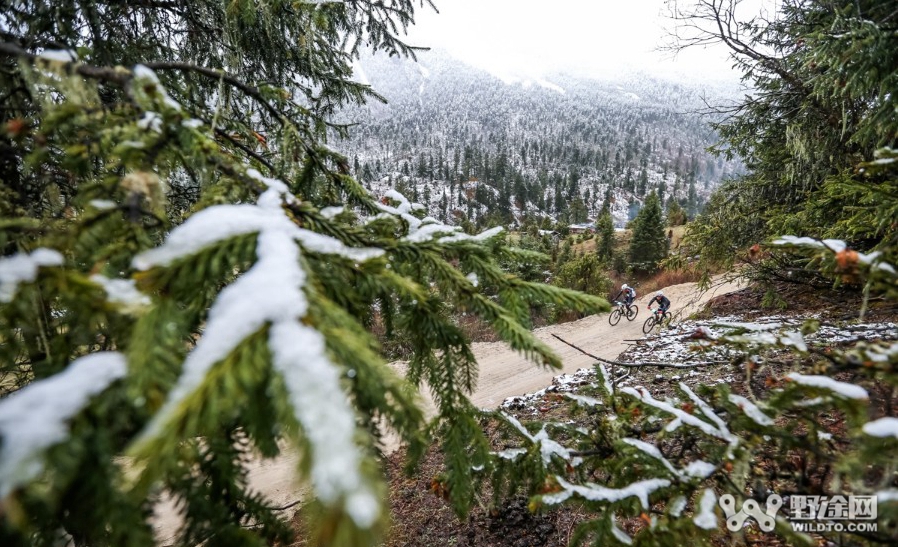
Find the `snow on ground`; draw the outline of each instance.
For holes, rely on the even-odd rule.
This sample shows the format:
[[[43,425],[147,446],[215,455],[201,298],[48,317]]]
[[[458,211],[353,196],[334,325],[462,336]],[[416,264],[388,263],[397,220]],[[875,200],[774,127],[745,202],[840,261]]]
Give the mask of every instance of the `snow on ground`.
[[[681,382],[688,387],[736,382],[738,370],[729,364],[735,359],[744,355],[742,351],[716,342],[719,337],[745,331],[750,335],[768,334],[786,345],[795,346],[791,337],[780,333],[799,336],[809,347],[824,347],[874,340],[890,341],[898,340],[898,324],[890,322],[831,324],[822,324],[815,333],[802,336],[799,332],[807,317],[792,317],[784,315],[772,315],[748,321],[738,315],[680,322],[661,332],[635,341],[617,359],[622,363],[650,362],[686,366],[678,369],[666,368],[632,368],[616,367],[612,374],[618,389],[646,384],[652,392],[672,392]],[[501,405],[502,409],[520,416],[538,416],[572,399],[586,405],[593,403],[577,393],[582,386],[597,387],[603,379],[597,377],[594,369],[582,368],[575,373],[556,376],[550,386],[532,393],[508,398]],[[742,408],[754,420],[760,423],[769,420],[756,406],[743,404]],[[833,380],[830,385],[819,385],[841,393],[838,383]],[[809,377],[794,375],[801,382]],[[856,390],[851,395],[860,396],[860,388]]]

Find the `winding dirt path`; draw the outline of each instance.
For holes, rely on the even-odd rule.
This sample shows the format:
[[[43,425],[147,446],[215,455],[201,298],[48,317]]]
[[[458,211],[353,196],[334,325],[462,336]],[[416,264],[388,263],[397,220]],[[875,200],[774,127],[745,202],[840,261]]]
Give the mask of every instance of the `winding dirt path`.
[[[477,387],[471,398],[475,405],[484,408],[493,408],[502,403],[505,398],[535,391],[550,385],[553,377],[562,373],[569,373],[594,364],[594,360],[555,339],[551,334],[556,334],[571,343],[599,357],[613,360],[626,349],[627,341],[642,338],[642,324],[648,316],[646,304],[652,295],[641,295],[634,303],[640,307],[638,316],[631,322],[624,318],[615,326],[609,325],[607,313],[592,315],[576,321],[535,329],[534,334],[553,349],[561,359],[564,367],[559,370],[536,367],[502,343],[477,343],[472,346],[480,367],[480,375]],[[695,282],[671,286],[664,289],[664,293],[671,301],[671,311],[684,318],[697,310],[712,297],[738,290],[742,286],[731,282],[717,284],[705,293],[698,293]]]
[[[626,348],[627,340],[642,338],[642,325],[647,316],[646,304],[652,295],[641,295],[635,303],[640,307],[639,315],[631,322],[624,318],[615,326],[609,325],[607,313],[594,315],[572,322],[535,329],[534,334],[553,349],[563,362],[563,369],[547,369],[536,366],[502,342],[473,344],[473,350],[479,365],[479,380],[471,398],[475,405],[482,408],[493,408],[502,403],[505,398],[535,391],[550,385],[553,377],[562,373],[569,373],[594,364],[592,359],[555,339],[555,334],[597,356],[613,360]],[[271,460],[255,461],[250,464],[249,481],[251,487],[264,495],[275,507],[291,504],[304,494],[296,479],[298,460],[297,453],[286,451],[280,456]],[[711,298],[737,290],[742,287],[734,282],[717,282],[710,290],[699,294],[695,282],[666,287],[663,292],[672,302],[671,311],[685,317],[692,313]],[[182,519],[170,501],[158,504],[153,527],[161,545],[170,544]],[[428,393],[423,393],[429,415],[434,415],[434,407]],[[397,448],[396,442],[389,442],[385,448],[388,453]]]

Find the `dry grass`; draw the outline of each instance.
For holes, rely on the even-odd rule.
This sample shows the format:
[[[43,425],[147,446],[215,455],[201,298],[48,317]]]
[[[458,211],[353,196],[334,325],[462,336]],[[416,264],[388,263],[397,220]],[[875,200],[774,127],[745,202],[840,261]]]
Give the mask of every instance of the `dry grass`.
[[[652,292],[672,285],[699,281],[701,278],[701,273],[695,270],[687,269],[685,270],[673,270],[675,271],[666,270],[659,272],[653,276],[639,283],[637,290],[641,289],[642,295],[647,295]]]
[[[594,236],[586,241],[582,241],[582,235],[572,235],[567,238],[572,242],[572,248],[575,253],[583,254],[595,252],[597,242],[597,238]],[[630,243],[632,236],[632,230],[628,229],[615,232],[615,243],[614,248],[615,252],[628,252]],[[686,231],[686,226],[677,226],[668,229],[671,236],[671,251],[676,252],[680,247]]]

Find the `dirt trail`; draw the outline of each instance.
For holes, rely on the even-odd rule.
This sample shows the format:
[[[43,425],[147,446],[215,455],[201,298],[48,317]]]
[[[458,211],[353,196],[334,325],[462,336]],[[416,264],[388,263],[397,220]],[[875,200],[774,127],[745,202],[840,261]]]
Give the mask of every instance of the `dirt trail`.
[[[632,322],[624,318],[615,326],[609,325],[607,313],[589,316],[580,320],[536,329],[533,333],[554,350],[563,363],[563,370],[539,368],[502,342],[473,344],[473,351],[478,361],[480,373],[476,389],[471,397],[473,403],[480,408],[495,408],[506,398],[535,391],[550,385],[553,377],[564,372],[573,372],[580,368],[593,366],[594,360],[553,338],[555,334],[597,356],[613,360],[627,347],[625,340],[642,338],[642,324],[648,316],[646,304],[652,295],[641,295],[635,302],[640,308],[639,314]],[[299,458],[293,451],[286,451],[280,457],[264,461],[255,461],[250,464],[249,481],[251,487],[261,493],[275,506],[282,506],[295,501],[302,493],[295,476]],[[672,302],[671,311],[684,317],[695,311],[709,299],[742,288],[735,283],[717,283],[709,291],[699,294],[695,282],[666,287],[663,292]],[[170,543],[180,523],[180,517],[170,501],[157,505],[154,526],[157,537],[162,545]],[[430,415],[434,412],[429,394],[424,394],[425,404]],[[394,441],[384,448],[389,452],[397,448]]]
[[[559,374],[574,372],[579,368],[592,367],[594,360],[555,339],[551,334],[556,334],[567,341],[599,357],[613,360],[626,349],[627,341],[643,337],[642,326],[649,314],[646,305],[652,295],[641,295],[634,303],[639,306],[639,314],[632,322],[623,317],[615,327],[608,323],[608,314],[597,314],[572,322],[549,326],[534,330],[536,336],[551,347],[561,359],[564,368],[560,370],[538,368],[502,343],[477,343],[472,346],[480,367],[480,375],[477,387],[471,398],[476,406],[486,408],[494,408],[508,397],[535,391],[550,385],[553,377]],[[709,299],[742,288],[735,283],[722,283],[699,295],[694,282],[666,287],[663,292],[671,301],[671,311],[684,318],[695,311]]]

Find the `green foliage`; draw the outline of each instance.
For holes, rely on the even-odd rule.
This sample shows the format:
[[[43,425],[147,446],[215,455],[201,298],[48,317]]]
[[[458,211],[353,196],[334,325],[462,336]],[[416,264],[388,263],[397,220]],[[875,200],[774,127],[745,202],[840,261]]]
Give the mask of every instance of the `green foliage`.
[[[596,233],[597,239],[596,248],[596,252],[599,259],[607,264],[611,262],[614,253],[615,233],[613,222],[610,212],[606,209],[602,213],[596,222]]]
[[[553,281],[558,286],[595,295],[605,295],[611,290],[612,282],[605,273],[606,264],[594,254],[583,254],[560,264],[556,269],[556,273]]]
[[[670,243],[666,236],[665,224],[660,200],[656,193],[652,192],[647,197],[644,205],[633,222],[633,233],[630,245],[629,254],[631,266],[635,271],[644,272],[651,272],[655,270],[659,262],[666,258]]]
[[[670,201],[667,208],[667,225],[672,227],[676,226],[680,226],[686,223],[687,219],[686,211],[683,209],[677,201]]]
[[[747,178],[739,181],[727,181],[712,195],[702,214],[687,226],[684,241],[690,255],[700,254],[702,264],[730,267],[737,261],[739,251],[764,240],[766,236],[765,224],[760,214],[765,205],[756,199],[752,191],[752,187]]]
[[[722,139],[718,152],[742,157],[752,174],[719,188],[698,224],[688,232],[687,242],[702,253],[707,263],[731,264],[735,251],[783,233],[844,240],[863,252],[878,248],[884,240],[894,238],[893,211],[888,203],[895,203],[895,172],[874,174],[862,165],[873,160],[879,147],[895,147],[898,130],[893,104],[898,87],[898,27],[891,8],[885,2],[841,0],[833,2],[784,2],[773,21],[760,17],[744,20],[734,13],[735,4],[720,2],[703,3],[690,12],[679,12],[679,16],[694,23],[690,29],[708,29],[684,38],[686,44],[719,40],[731,48],[733,59],[756,92],[734,108],[724,120],[714,125]]]
[[[0,16],[5,31],[0,48],[4,122],[0,233],[0,449],[1,536],[5,545],[54,545],[71,538],[75,545],[145,545],[151,542],[150,514],[165,492],[183,509],[184,524],[174,542],[179,545],[259,545],[290,542],[290,523],[247,485],[248,461],[296,450],[300,476],[316,492],[317,543],[337,545],[376,544],[384,528],[383,483],[374,454],[377,438],[390,431],[417,456],[431,439],[439,439],[449,467],[446,481],[454,509],[463,514],[472,504],[472,461],[486,460],[486,444],[468,397],[478,373],[469,342],[451,318],[455,310],[471,313],[537,366],[560,367],[559,358],[527,329],[530,305],[556,306],[583,312],[608,309],[602,299],[534,282],[541,254],[509,248],[496,230],[474,236],[427,219],[399,193],[377,200],[348,175],[348,161],[325,145],[335,108],[376,95],[351,79],[350,64],[359,42],[400,55],[413,53],[396,35],[412,18],[412,1],[385,3],[362,1],[326,3],[252,2],[81,3],[52,7],[42,2],[23,2]],[[387,365],[370,328],[377,323],[414,350],[405,379]],[[6,417],[30,400],[36,422],[61,434],[20,446],[24,422]],[[95,363],[92,374],[111,371],[101,384],[90,384],[85,376],[60,389],[77,363]],[[436,401],[436,415],[425,417],[416,391],[426,382]],[[80,60],[44,48],[59,44],[78,51]],[[47,389],[60,391],[43,406],[34,402]]]

